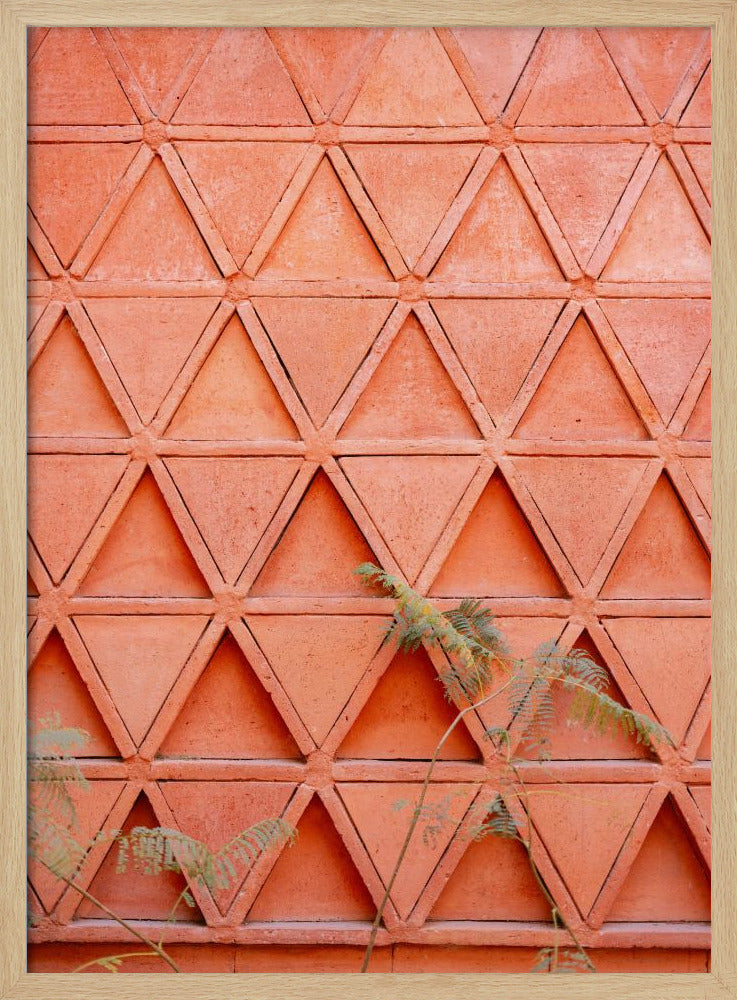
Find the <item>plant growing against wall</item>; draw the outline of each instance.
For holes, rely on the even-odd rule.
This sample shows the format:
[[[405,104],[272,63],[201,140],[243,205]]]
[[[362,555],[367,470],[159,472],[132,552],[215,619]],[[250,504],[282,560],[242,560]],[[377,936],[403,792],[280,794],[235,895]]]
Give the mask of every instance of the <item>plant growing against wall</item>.
[[[138,826],[127,832],[119,830],[101,830],[91,841],[81,842],[77,839],[77,818],[72,789],[88,790],[89,786],[72,751],[82,748],[89,738],[84,730],[63,727],[57,715],[39,721],[29,733],[29,779],[34,793],[29,795],[28,816],[28,851],[30,857],[131,934],[140,944],[140,948],[96,958],[76,968],[75,972],[94,966],[117,973],[126,959],[147,956],[158,957],[176,973],[182,970],[164,946],[165,927],[175,919],[182,904],[193,909],[196,904],[189,887],[197,883],[211,891],[229,888],[236,877],[241,877],[265,851],[294,843],[297,831],[282,818],[268,818],[241,832],[217,851],[212,851],[207,845],[176,830]],[[117,873],[122,874],[131,869],[152,876],[172,872],[186,875],[186,884],[173,903],[157,941],[92,894],[77,879],[79,868],[90,850],[97,844],[113,844],[117,849]]]
[[[596,970],[592,960],[561,912],[538,870],[530,818],[530,797],[537,792],[525,783],[516,750],[524,748],[527,762],[531,756],[542,762],[550,759],[551,734],[556,718],[554,692],[557,687],[571,694],[567,717],[603,734],[617,728],[652,750],[657,743],[673,743],[667,731],[657,722],[618,703],[606,694],[609,673],[580,648],[563,652],[554,641],[544,643],[528,658],[513,657],[491,611],[478,600],[464,600],[456,607],[442,611],[398,578],[367,562],[355,570],[367,585],[379,586],[397,603],[383,642],[394,642],[401,649],[414,652],[421,644],[439,649],[445,664],[439,676],[446,697],[458,712],[438,743],[430,761],[404,839],[375,916],[361,971],[366,972],[392,889],[410,848],[413,834],[422,820],[428,821],[430,830],[446,818],[425,805],[435,765],[446,742],[465,716],[497,698],[507,697],[509,725],[484,730],[499,765],[498,789],[491,801],[482,803],[474,833],[476,840],[491,835],[513,839],[523,846],[532,873],[549,907],[554,931],[554,944],[540,949],[533,971],[558,973]]]

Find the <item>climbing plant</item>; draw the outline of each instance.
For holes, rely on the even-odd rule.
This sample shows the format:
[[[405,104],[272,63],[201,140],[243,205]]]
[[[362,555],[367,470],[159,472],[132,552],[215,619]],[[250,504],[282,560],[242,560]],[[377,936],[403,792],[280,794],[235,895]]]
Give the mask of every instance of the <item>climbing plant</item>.
[[[456,607],[442,611],[400,579],[367,562],[355,570],[366,585],[380,588],[396,602],[383,642],[394,643],[400,650],[415,651],[420,645],[438,649],[443,656],[439,676],[445,695],[458,712],[437,744],[412,811],[406,834],[376,913],[361,970],[366,973],[394,883],[410,851],[413,835],[420,822],[429,820],[426,799],[435,766],[445,744],[466,716],[498,698],[507,697],[509,723],[506,727],[494,726],[484,730],[499,766],[498,790],[491,800],[482,804],[473,835],[478,840],[490,835],[515,840],[523,846],[532,873],[550,909],[555,943],[540,950],[532,971],[553,973],[595,971],[594,963],[558,907],[538,868],[530,823],[530,796],[536,792],[526,785],[519,764],[531,758],[543,762],[551,757],[551,737],[556,718],[554,692],[557,687],[571,694],[567,708],[568,718],[602,734],[619,730],[652,750],[660,743],[673,744],[669,734],[658,722],[617,702],[605,693],[610,681],[609,673],[583,649],[562,650],[556,641],[545,642],[528,658],[514,658],[491,610],[478,600],[465,599]],[[439,810],[430,810],[429,822],[434,830],[446,819]]]

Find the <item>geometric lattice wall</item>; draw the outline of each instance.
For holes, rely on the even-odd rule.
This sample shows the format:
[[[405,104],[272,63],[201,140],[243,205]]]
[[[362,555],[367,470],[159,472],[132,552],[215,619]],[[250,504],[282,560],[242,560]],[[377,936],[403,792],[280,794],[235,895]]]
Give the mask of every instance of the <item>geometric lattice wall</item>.
[[[196,889],[197,916],[164,932],[184,969],[200,971],[354,971],[408,820],[392,803],[412,797],[449,715],[430,654],[400,655],[378,643],[390,604],[362,589],[351,570],[370,557],[446,606],[464,594],[487,598],[519,654],[550,638],[585,647],[611,671],[613,696],[662,720],[679,746],[653,760],[624,738],[602,740],[559,726],[550,765],[525,764],[528,782],[575,785],[569,797],[538,797],[531,816],[540,842],[540,868],[563,913],[603,970],[704,971],[709,946],[710,32],[700,29],[35,29],[29,32],[29,687],[31,716],[54,710],[92,734],[83,765],[94,793],[79,799],[84,832],[139,823],[174,826],[217,846],[254,820],[283,813],[301,832],[297,845],[257,866],[242,885],[212,897]],[[376,971],[528,971],[534,950],[551,939],[551,926],[522,858],[505,842],[468,840],[468,809],[495,781],[479,718],[445,747],[429,800],[452,796],[453,822],[433,844],[419,842],[395,887],[375,956]],[[40,922],[30,933],[30,969],[65,970],[123,940],[118,927],[32,868],[28,896]],[[161,923],[177,890],[175,881],[116,876],[101,846],[84,861],[79,880],[129,918]]]

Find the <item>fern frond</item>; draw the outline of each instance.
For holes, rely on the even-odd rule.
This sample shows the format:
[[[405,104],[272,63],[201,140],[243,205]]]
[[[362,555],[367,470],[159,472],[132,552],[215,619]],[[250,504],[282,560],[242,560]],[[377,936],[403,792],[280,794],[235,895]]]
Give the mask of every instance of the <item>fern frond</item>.
[[[594,971],[593,964],[583,948],[563,948],[558,950],[557,957],[554,947],[548,946],[543,948],[538,952],[536,961],[531,971],[541,973],[576,974],[590,971]]]
[[[518,837],[518,831],[510,812],[501,796],[497,794],[494,799],[486,808],[484,817],[481,823],[472,830],[473,839],[478,840],[490,835],[509,839]]]
[[[58,824],[50,813],[44,809],[31,805],[28,811],[28,853],[56,876],[63,879],[70,879],[79,867],[86,854],[85,848],[78,842],[69,829]]]
[[[540,669],[523,665],[512,679],[508,691],[508,699],[511,716],[510,729],[514,726],[519,735],[520,745],[533,752],[543,761],[550,758],[550,740],[555,720],[555,711],[551,683],[547,675]]]
[[[647,716],[622,705],[600,690],[579,681],[573,690],[569,713],[569,718],[601,733],[620,732],[627,736],[634,737],[637,742],[652,750],[657,742],[674,746],[674,742],[668,731],[661,725]]]

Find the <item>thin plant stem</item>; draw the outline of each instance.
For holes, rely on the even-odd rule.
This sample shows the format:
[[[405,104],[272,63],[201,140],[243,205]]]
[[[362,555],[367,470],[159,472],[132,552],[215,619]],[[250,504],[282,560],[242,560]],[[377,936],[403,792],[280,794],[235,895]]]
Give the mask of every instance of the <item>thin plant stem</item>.
[[[127,952],[93,959],[82,964],[71,970],[72,974],[81,972],[90,967],[101,964],[107,961],[122,960],[133,957],[147,957],[156,954],[150,951],[138,951],[136,952]]]

